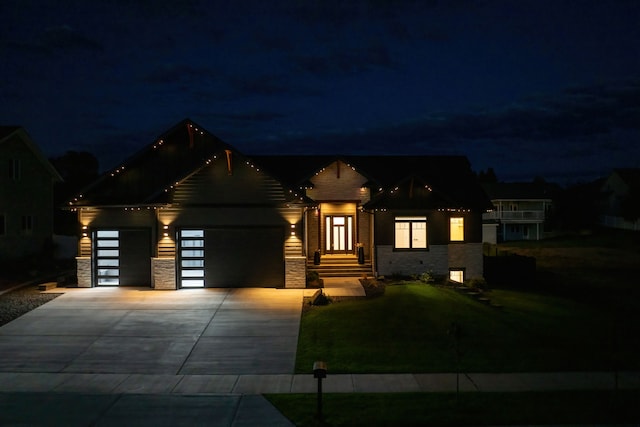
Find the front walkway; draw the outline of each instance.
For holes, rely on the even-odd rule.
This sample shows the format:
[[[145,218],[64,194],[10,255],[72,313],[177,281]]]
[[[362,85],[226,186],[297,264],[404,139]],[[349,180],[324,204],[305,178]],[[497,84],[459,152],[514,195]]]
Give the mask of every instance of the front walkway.
[[[162,394],[185,395],[214,394],[313,393],[317,392],[317,381],[311,374],[243,375],[186,375],[130,374],[60,373],[6,373],[0,373],[0,393],[11,392],[34,392],[39,393],[56,392],[108,394]],[[496,392],[550,391],[575,390],[614,390],[616,386],[616,374],[608,372],[553,372],[549,373],[476,373],[459,375],[459,391]],[[329,374],[323,382],[323,391],[329,393],[439,392],[456,392],[456,374],[449,373],[397,374]],[[620,372],[617,379],[617,389],[640,389],[640,372]]]

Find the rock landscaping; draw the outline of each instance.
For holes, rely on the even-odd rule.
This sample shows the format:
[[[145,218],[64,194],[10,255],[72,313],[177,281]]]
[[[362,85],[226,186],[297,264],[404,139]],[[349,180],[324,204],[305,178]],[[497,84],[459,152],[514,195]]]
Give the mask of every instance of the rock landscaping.
[[[28,286],[11,291],[4,294],[0,295],[0,326],[5,324],[42,305],[56,298],[61,294],[47,293],[43,293],[38,290],[38,285],[28,285]]]

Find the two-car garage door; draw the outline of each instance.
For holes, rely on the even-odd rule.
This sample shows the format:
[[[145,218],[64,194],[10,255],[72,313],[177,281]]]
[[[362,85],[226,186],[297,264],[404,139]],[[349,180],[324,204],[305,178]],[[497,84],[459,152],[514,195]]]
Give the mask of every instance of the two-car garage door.
[[[178,231],[178,279],[180,287],[279,287],[284,286],[283,229],[279,227],[257,227],[245,228],[186,229]]]

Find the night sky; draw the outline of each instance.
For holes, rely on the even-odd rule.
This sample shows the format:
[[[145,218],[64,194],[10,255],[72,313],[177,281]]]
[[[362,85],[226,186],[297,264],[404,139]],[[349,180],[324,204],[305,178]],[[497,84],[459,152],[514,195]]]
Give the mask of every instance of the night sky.
[[[0,125],[23,125],[47,156],[58,156],[68,150],[89,151],[99,158],[102,170],[111,168],[187,116],[245,154],[465,154],[476,171],[492,166],[501,180],[531,180],[535,175],[561,183],[577,182],[608,174],[613,167],[640,167],[640,1],[487,0],[359,1],[264,1],[130,0],[95,1],[0,0]]]

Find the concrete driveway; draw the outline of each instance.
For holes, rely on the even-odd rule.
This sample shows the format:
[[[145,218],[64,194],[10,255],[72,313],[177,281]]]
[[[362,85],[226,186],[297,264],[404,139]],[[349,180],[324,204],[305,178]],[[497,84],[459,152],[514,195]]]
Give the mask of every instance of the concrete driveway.
[[[115,288],[67,289],[65,294],[0,328],[0,372],[189,375],[252,374],[293,374],[301,313],[302,291],[278,289],[188,289],[177,291],[156,291],[145,288]]]

